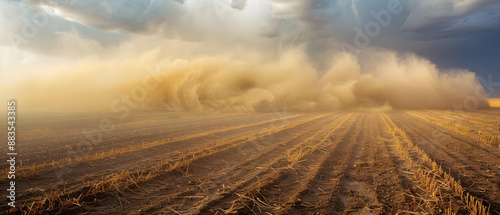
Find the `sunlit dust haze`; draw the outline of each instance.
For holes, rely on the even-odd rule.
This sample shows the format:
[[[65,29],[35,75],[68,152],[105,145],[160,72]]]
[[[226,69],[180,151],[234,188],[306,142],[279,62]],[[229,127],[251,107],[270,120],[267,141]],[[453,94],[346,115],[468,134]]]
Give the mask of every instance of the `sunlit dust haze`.
[[[101,111],[110,112],[159,110],[170,111],[251,112],[265,112],[277,110],[306,111],[421,109],[452,109],[458,106],[487,107],[485,90],[474,71],[459,64],[450,66],[449,59],[435,62],[435,56],[429,54],[432,47],[440,47],[439,40],[449,45],[463,36],[462,31],[478,32],[482,29],[453,25],[453,31],[440,28],[439,35],[432,31],[436,27],[454,23],[450,15],[446,20],[433,13],[435,19],[425,21],[418,18],[417,13],[427,13],[422,8],[431,1],[423,1],[419,4],[402,0],[386,25],[379,24],[379,34],[369,38],[370,45],[356,48],[356,53],[339,48],[339,44],[356,45],[356,28],[363,29],[366,23],[374,19],[369,11],[387,11],[387,1],[364,5],[360,2],[343,0],[326,4],[319,8],[308,2],[295,0],[288,3],[276,0],[244,1],[218,0],[211,3],[204,1],[158,1],[130,2],[122,8],[121,4],[71,1],[67,4],[56,5],[43,1],[13,1],[1,2],[0,7],[7,34],[0,39],[0,82],[1,100],[17,99],[21,111]],[[26,20],[31,20],[36,32],[28,38],[22,38]],[[491,3],[469,8],[468,15],[485,12]],[[22,12],[29,19],[20,19],[17,12]]]
[[[52,71],[54,75],[40,77],[36,76],[19,78],[14,72],[11,79],[17,82],[2,84],[3,92],[10,91],[17,100],[22,101],[22,106],[27,109],[46,110],[79,110],[119,111],[121,106],[127,106],[134,110],[201,111],[247,112],[281,110],[302,111],[327,111],[372,108],[388,109],[451,108],[456,104],[460,104],[468,97],[484,90],[472,72],[461,70],[439,71],[434,64],[423,58],[412,54],[403,54],[386,50],[371,50],[358,56],[343,52],[336,53],[331,56],[330,64],[324,71],[316,69],[313,63],[299,48],[288,52],[276,59],[257,59],[248,54],[206,56],[187,59],[162,56],[157,49],[136,56],[132,54],[115,59],[88,58],[72,62],[56,63],[43,63],[29,67],[20,65],[19,70],[29,70]]]

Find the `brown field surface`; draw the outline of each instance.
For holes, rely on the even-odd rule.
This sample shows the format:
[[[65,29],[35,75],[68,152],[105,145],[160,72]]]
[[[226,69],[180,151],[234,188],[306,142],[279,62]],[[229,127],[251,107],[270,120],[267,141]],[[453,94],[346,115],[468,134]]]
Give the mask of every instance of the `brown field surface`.
[[[21,214],[20,208],[27,214],[303,214],[500,214],[500,109],[488,109],[472,112],[428,110],[377,112],[289,113],[204,114],[200,113],[134,113],[122,120],[105,115],[65,115],[23,116],[18,123],[18,162],[16,172],[16,209],[11,211],[2,197],[2,212]],[[2,162],[2,170],[6,175],[7,164]],[[1,187],[8,187],[4,178]]]

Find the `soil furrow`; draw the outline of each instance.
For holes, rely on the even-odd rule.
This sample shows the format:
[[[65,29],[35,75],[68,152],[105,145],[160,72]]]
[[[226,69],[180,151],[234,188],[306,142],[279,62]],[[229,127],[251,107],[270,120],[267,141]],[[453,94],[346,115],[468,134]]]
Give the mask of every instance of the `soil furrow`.
[[[40,173],[33,175],[40,181],[47,181],[44,186],[39,186],[40,189],[49,189],[48,185],[53,184],[55,180],[59,186],[64,186],[68,188],[80,184],[82,180],[89,181],[95,179],[99,179],[104,175],[108,175],[111,173],[118,173],[126,169],[132,170],[144,168],[146,166],[152,166],[162,159],[170,159],[177,157],[185,151],[189,151],[194,149],[193,145],[208,145],[214,142],[229,141],[235,137],[231,135],[213,138],[209,140],[202,138],[187,139],[176,143],[180,146],[171,147],[175,144],[158,145],[153,148],[148,148],[131,152],[123,153],[109,157],[107,157],[90,162],[84,161],[67,166],[61,166],[57,165],[46,170],[35,170]],[[296,122],[290,119],[292,121],[284,121],[279,124],[273,124],[261,123],[260,125],[272,128],[289,123]],[[245,130],[245,134],[249,134],[261,131],[260,126],[252,130]],[[27,187],[21,187],[21,189],[28,189],[33,188],[26,183]],[[77,180],[67,180],[67,178],[75,179]],[[178,148],[182,146],[183,151]],[[263,122],[269,122],[268,119]],[[182,144],[187,142],[189,144]],[[274,119],[279,121],[280,119]]]
[[[114,176],[121,176],[123,173],[135,175],[140,173],[141,175],[145,172],[154,172],[152,177],[148,176],[141,179],[147,181],[155,180],[162,177],[162,175],[168,174],[173,171],[177,171],[190,163],[212,155],[213,154],[232,149],[238,146],[239,144],[257,139],[256,135],[263,135],[264,136],[271,135],[277,132],[283,132],[300,125],[314,121],[331,114],[326,114],[322,115],[315,115],[299,121],[298,122],[290,123],[268,129],[251,135],[247,135],[219,143],[214,143],[204,148],[196,149],[191,152],[184,155],[177,160],[171,162],[169,161],[165,164],[150,165],[151,167],[145,167],[141,169],[136,173],[122,172],[105,180],[103,178],[102,184],[111,187],[103,189],[97,193],[106,193],[105,198],[111,194],[105,189],[118,189],[122,187],[128,188],[130,182],[127,178],[126,180],[120,179],[117,181]],[[93,190],[93,186],[84,186],[67,194],[62,194],[62,196],[72,196],[77,195],[80,193],[86,193],[88,194],[83,197],[88,199],[90,195],[93,196],[96,194],[89,195],[88,193]],[[167,172],[161,173],[166,168]],[[137,181],[133,185],[137,186]]]
[[[317,154],[316,158],[305,161],[295,172],[282,180],[276,181],[265,189],[260,193],[269,203],[276,206],[272,212],[289,214],[304,213],[296,211],[301,209],[301,207],[307,207],[317,212],[328,208],[328,199],[331,195],[329,192],[331,188],[329,182],[324,180],[335,180],[332,178],[328,178],[327,175],[334,175],[341,176],[341,170],[345,165],[332,165],[334,160],[343,160],[338,156],[343,152],[339,152],[346,147],[343,143],[348,135],[353,134],[352,129],[359,127],[359,115],[352,123],[341,132],[338,132],[335,139],[330,133],[327,137],[331,143],[324,147],[325,151]],[[359,130],[355,130],[354,135],[359,134]],[[318,198],[318,201],[311,199]],[[309,195],[313,193],[318,195]],[[321,203],[320,205],[315,205]]]
[[[334,197],[331,199],[330,208],[324,212],[330,213],[331,210],[335,214],[357,213],[358,211],[361,213],[370,213],[374,211],[364,206],[368,204],[378,204],[378,201],[364,181],[357,181],[357,169],[362,162],[360,161],[362,153],[364,153],[363,145],[366,146],[366,134],[369,129],[369,123],[366,123],[366,116],[361,122],[362,126],[360,128],[363,132],[354,134],[349,142],[348,142],[350,147],[344,152],[351,155],[346,159],[348,162],[344,173],[340,179],[340,186],[337,186],[339,190],[333,190]],[[331,207],[336,206],[338,207]]]
[[[410,124],[414,126],[408,126],[408,121],[403,122],[401,117],[394,117],[394,122],[408,134],[419,147],[446,170],[449,170],[451,174],[455,179],[460,180],[462,185],[472,194],[485,200],[490,204],[492,210],[496,211],[500,211],[500,169],[494,165],[499,165],[500,160],[483,153],[478,154],[479,151],[467,150],[467,144],[452,138],[446,140],[440,141],[430,138],[425,134],[433,130],[430,127],[417,123]],[[418,125],[418,131],[415,129]]]
[[[201,211],[203,212],[210,213],[218,211],[223,211],[218,208],[235,210],[241,213],[246,213],[268,211],[279,211],[283,206],[276,204],[276,199],[282,199],[287,198],[287,195],[279,192],[274,197],[271,193],[275,193],[277,184],[286,184],[287,188],[286,191],[293,191],[291,183],[299,180],[307,175],[308,166],[312,165],[318,161],[314,159],[324,153],[320,150],[316,150],[304,155],[296,165],[291,165],[290,162],[285,159],[279,161],[271,167],[275,172],[270,171],[264,175],[256,176],[253,183],[246,183],[231,192],[230,195],[226,196],[220,200],[206,205]],[[331,143],[320,140],[316,142],[316,145],[322,144],[323,145]],[[328,138],[331,131],[326,131],[322,139]],[[352,119],[349,126],[350,127],[356,122],[355,117],[351,117]],[[256,202],[258,203],[258,207],[248,207]],[[265,195],[264,191],[269,192],[266,198]],[[335,126],[340,128],[341,124]],[[266,199],[271,197],[275,199]],[[301,184],[293,184],[297,186]],[[221,204],[226,206],[221,207]]]
[[[432,128],[431,135],[427,135],[435,139],[440,140],[447,139],[450,137],[459,141],[465,144],[469,147],[474,147],[474,150],[479,150],[490,155],[500,159],[500,151],[499,147],[495,147],[490,145],[485,144],[472,137],[460,134],[456,132],[432,123],[418,118],[410,114],[411,118],[416,118],[418,122],[425,125],[430,128]],[[397,113],[400,115],[405,115],[402,113]]]
[[[383,214],[397,214],[403,211],[409,211],[410,207],[405,194],[411,185],[412,183],[407,181],[401,173],[403,162],[392,149],[390,145],[393,141],[391,135],[387,130],[386,126],[383,122],[381,114],[377,114],[376,133],[374,146],[375,148],[374,166],[368,169],[373,170],[374,183],[376,183],[376,191],[379,202],[383,205],[381,212]]]
[[[268,169],[271,165],[287,155],[282,152],[295,146],[309,136],[316,136],[325,129],[322,125],[331,121],[336,121],[343,117],[340,115],[335,115],[321,120],[308,127],[303,126],[289,131],[292,135],[282,134],[278,133],[271,139],[248,143],[245,147],[230,150],[190,164],[189,174],[182,177],[174,175],[170,175],[161,179],[162,182],[169,181],[171,186],[179,186],[183,188],[177,191],[173,190],[168,191],[175,194],[169,196],[163,200],[156,199],[153,204],[150,201],[148,206],[141,208],[145,211],[151,211],[158,207],[165,209],[172,208],[176,210],[183,211],[196,208],[197,204],[201,204],[203,200],[215,198],[215,196],[225,192],[233,186],[235,181],[241,180],[243,178],[251,178],[264,170]],[[146,196],[142,197],[147,199],[147,196],[155,195],[155,193],[147,192]],[[148,187],[154,187],[157,185],[149,183],[144,190]],[[199,196],[195,199],[190,198],[192,196]],[[161,188],[158,192],[162,192]]]

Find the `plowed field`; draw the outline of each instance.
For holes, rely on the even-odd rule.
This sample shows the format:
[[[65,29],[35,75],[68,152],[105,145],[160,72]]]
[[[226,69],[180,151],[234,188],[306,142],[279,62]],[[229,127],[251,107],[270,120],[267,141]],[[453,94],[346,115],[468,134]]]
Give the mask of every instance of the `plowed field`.
[[[378,112],[342,112],[306,114],[282,113],[220,114],[156,113],[133,114],[125,120],[106,121],[110,126],[101,125],[104,116],[32,117],[19,124],[18,157],[22,162],[16,168],[17,194],[16,204],[22,207],[26,214],[182,214],[357,214],[500,214],[500,111],[493,109],[473,112],[456,112],[437,110]],[[3,202],[3,211],[10,210]],[[9,212],[21,214],[20,209]]]

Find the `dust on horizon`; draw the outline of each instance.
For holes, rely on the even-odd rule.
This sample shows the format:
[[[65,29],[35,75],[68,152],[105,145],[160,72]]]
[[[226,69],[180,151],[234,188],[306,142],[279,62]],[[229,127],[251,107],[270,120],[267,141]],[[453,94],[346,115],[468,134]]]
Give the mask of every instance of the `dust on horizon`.
[[[9,83],[2,84],[3,88],[9,89],[10,95],[17,99],[25,110],[38,111],[108,111],[118,112],[126,108],[139,111],[161,110],[170,111],[247,112],[265,112],[279,110],[311,112],[318,111],[351,110],[370,110],[383,111],[395,109],[452,109],[465,104],[477,108],[488,107],[488,103],[480,96],[484,94],[484,89],[473,73],[465,70],[455,70],[441,71],[431,62],[413,54],[402,54],[387,50],[372,50],[357,56],[342,52],[332,55],[329,68],[323,70],[317,69],[311,59],[298,48],[276,59],[265,59],[253,56],[231,55],[202,56],[190,58],[166,58],[156,50],[139,56],[132,55],[109,60],[102,60],[98,58],[88,58],[69,63],[47,64],[43,66],[32,66],[27,70],[32,69],[55,71],[53,75],[49,75],[42,77],[23,77],[13,84]],[[27,69],[19,66],[19,70]]]

